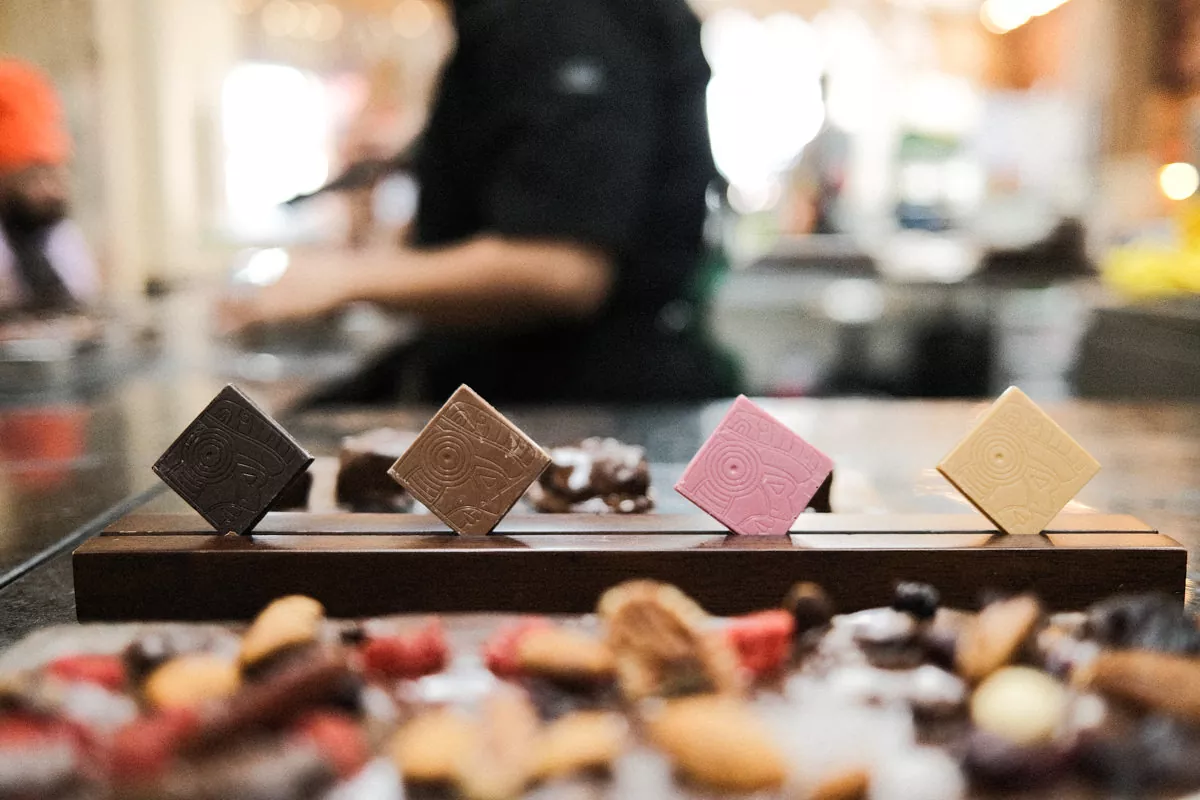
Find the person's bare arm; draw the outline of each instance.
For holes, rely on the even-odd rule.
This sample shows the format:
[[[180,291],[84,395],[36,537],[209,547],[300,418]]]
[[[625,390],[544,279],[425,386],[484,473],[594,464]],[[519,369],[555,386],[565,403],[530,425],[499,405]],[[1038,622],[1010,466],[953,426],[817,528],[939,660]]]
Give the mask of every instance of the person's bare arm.
[[[354,301],[373,302],[416,315],[429,323],[477,327],[512,327],[545,318],[583,319],[598,310],[609,294],[613,270],[611,260],[598,249],[570,242],[478,237],[462,244],[437,250],[312,254],[296,254],[283,279],[248,298],[224,303],[221,310],[222,326],[229,331],[250,325],[321,316]]]

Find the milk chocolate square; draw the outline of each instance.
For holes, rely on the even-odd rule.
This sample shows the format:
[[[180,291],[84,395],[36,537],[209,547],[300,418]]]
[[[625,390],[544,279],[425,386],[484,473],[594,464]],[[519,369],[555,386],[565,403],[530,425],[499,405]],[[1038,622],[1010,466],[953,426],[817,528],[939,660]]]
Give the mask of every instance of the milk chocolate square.
[[[936,467],[960,492],[1000,529],[1011,534],[1039,534],[1078,492],[1100,469],[1099,463],[1090,455],[1018,388],[1010,387],[992,406],[966,437]]]
[[[785,535],[832,472],[832,460],[745,397],[739,396],[713,433],[689,464],[675,488],[682,495],[737,534]]]
[[[389,470],[389,474],[450,527],[460,534],[483,535],[491,531],[551,461],[548,454],[467,386],[461,386],[431,420],[408,450]]]
[[[313,458],[279,425],[232,385],[225,387],[175,441],[153,466],[153,471],[219,532],[248,533],[290,483],[312,463]]]

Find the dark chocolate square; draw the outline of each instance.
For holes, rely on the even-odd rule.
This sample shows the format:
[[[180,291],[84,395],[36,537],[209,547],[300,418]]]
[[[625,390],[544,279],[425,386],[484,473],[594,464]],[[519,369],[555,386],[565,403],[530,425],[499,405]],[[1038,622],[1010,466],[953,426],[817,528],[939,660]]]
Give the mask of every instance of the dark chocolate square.
[[[261,519],[275,500],[296,477],[307,469],[313,459],[287,432],[233,385],[225,387],[175,441],[152,467],[155,473],[219,532],[248,533]]]
[[[491,531],[550,462],[550,455],[468,387],[461,386],[431,420],[405,454],[396,461],[388,473],[450,527],[460,534],[484,535]]]

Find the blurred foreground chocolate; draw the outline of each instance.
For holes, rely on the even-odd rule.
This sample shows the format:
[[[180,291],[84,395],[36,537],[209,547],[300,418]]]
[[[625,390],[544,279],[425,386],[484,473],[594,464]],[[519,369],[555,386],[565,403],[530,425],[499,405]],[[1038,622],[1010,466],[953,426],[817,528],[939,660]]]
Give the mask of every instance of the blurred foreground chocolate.
[[[175,441],[152,467],[155,473],[219,532],[248,533],[285,489],[312,463],[313,459],[287,432],[233,385],[225,387]]]
[[[450,527],[460,534],[484,535],[490,532],[550,462],[548,454],[465,384],[457,390],[431,420],[408,450],[390,469],[391,476]]]
[[[339,456],[339,467],[336,485],[336,497],[338,505],[356,512],[405,512],[411,510],[412,498],[405,489],[389,476],[388,469],[406,452],[416,439],[416,433],[388,428],[378,428],[342,440]]]

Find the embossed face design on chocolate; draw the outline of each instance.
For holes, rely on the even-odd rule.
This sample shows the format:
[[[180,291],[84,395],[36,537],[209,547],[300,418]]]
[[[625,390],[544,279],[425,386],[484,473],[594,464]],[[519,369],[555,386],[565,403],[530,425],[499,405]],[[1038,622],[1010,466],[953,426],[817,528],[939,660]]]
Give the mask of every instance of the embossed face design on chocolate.
[[[1005,532],[1031,534],[1041,532],[1099,469],[1098,463],[1016,387],[1007,390],[971,432],[937,467],[967,498]]]
[[[261,518],[270,504],[291,481],[311,463],[312,458],[279,426],[232,386],[225,388],[168,449],[154,466],[154,471],[219,531],[248,532]]]
[[[744,397],[740,397],[686,470],[676,489],[736,533],[751,534],[785,534],[833,469],[830,459]]]
[[[434,417],[409,449],[392,467],[389,473],[449,526],[460,533],[484,534],[490,531],[549,463],[548,455],[493,408],[467,387],[461,387]]]

